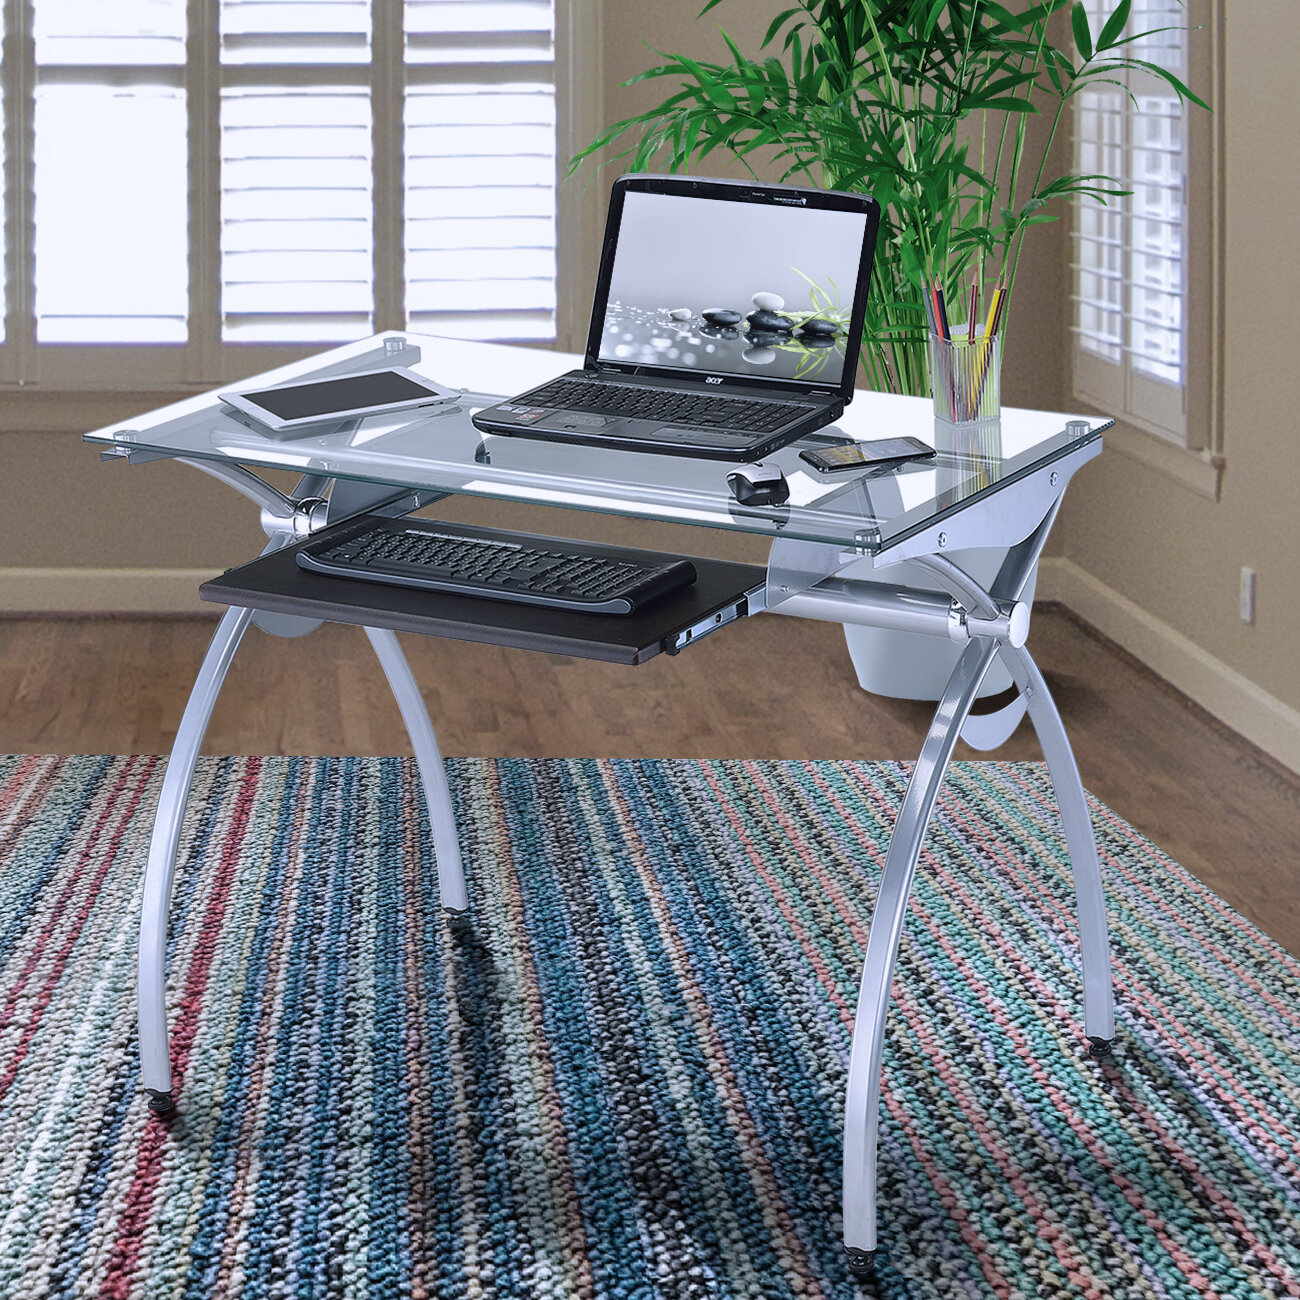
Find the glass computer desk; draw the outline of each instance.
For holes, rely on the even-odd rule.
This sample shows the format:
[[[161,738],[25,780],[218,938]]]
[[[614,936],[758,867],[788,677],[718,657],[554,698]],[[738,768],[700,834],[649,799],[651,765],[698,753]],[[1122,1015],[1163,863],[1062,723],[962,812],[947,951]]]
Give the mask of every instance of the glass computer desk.
[[[1106,1055],[1114,1034],[1108,941],[1098,858],[1082,786],[1060,716],[1025,644],[1031,615],[1024,593],[1072,474],[1100,451],[1106,422],[1007,408],[997,424],[960,428],[935,423],[929,401],[860,391],[840,422],[813,442],[912,434],[937,447],[937,457],[884,469],[820,475],[798,458],[800,443],[767,457],[784,469],[791,495],[780,506],[741,506],[726,486],[727,463],[481,434],[469,420],[472,410],[559,374],[576,360],[551,352],[400,334],[383,334],[253,378],[243,388],[400,364],[463,392],[459,402],[275,435],[208,393],[88,435],[107,459],[176,460],[212,475],[253,501],[269,539],[262,557],[205,585],[203,595],[227,605],[193,687],[164,776],[148,858],[140,936],[138,997],[142,1080],[155,1112],[174,1107],[164,998],[167,919],[181,825],[199,748],[227,670],[250,621],[274,634],[295,637],[328,620],[362,625],[382,665],[409,732],[427,802],[442,904],[453,920],[469,906],[449,791],[435,733],[395,633],[404,630],[638,664],[658,652],[678,653],[739,618],[765,612],[928,634],[962,647],[926,735],[897,820],[880,882],[864,958],[846,1092],[843,1179],[844,1241],[852,1273],[869,1272],[875,1248],[876,1143],[884,1027],[892,978],[910,889],[930,815],[958,737],[986,750],[1002,742],[1027,711],[1053,781],[1073,867],[1081,942],[1085,1031],[1093,1055]],[[767,568],[699,559],[696,587],[656,602],[631,619],[573,614],[306,574],[292,562],[294,544],[363,513],[401,517],[455,493],[738,531],[772,538]],[[991,715],[971,716],[972,705],[994,660],[1000,660],[1017,688],[1013,702]],[[973,548],[1004,548],[1007,555],[993,581],[982,585],[951,558]],[[286,494],[257,474],[257,469],[294,471],[300,481]],[[928,590],[897,584],[899,561],[926,573]]]

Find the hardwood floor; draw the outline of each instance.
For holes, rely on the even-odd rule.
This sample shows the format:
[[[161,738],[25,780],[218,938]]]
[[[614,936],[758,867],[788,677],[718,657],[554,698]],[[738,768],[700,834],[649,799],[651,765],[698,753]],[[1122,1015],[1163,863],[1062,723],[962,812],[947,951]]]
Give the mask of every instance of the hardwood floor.
[[[929,705],[873,698],[858,690],[838,626],[767,616],[746,621],[674,658],[662,656],[637,669],[411,636],[402,639],[447,755],[684,757],[915,758],[932,712]],[[1290,951],[1300,955],[1300,783],[1112,645],[1051,606],[1036,609],[1031,645],[1063,713],[1086,787]],[[197,619],[31,619],[0,622],[0,744],[6,752],[166,752],[214,623]],[[410,752],[395,705],[361,631],[327,625],[306,638],[285,642],[253,631],[239,652],[209,730],[206,751],[211,753],[386,754]],[[1039,759],[1042,754],[1026,722],[1003,748],[985,756],[959,745],[957,758]]]

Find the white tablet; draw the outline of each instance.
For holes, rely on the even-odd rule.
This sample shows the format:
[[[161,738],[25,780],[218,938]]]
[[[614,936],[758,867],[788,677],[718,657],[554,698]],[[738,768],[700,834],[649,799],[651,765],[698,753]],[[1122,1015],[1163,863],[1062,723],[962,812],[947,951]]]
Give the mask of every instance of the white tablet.
[[[273,431],[289,430],[329,421],[363,417],[433,404],[459,397],[459,392],[442,387],[405,368],[389,367],[382,369],[282,385],[259,390],[219,394],[221,400],[256,419]]]

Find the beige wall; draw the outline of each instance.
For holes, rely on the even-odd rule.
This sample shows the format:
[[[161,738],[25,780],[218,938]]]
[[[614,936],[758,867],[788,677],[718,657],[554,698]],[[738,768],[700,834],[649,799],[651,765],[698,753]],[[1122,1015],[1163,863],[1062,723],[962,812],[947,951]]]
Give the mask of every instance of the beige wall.
[[[1252,4],[1231,6],[1223,30],[1224,96],[1216,111],[1225,164],[1223,266],[1223,450],[1226,461],[1220,500],[1213,501],[1130,456],[1113,451],[1092,464],[1070,492],[1059,527],[1064,554],[1088,576],[1292,709],[1300,709],[1300,666],[1296,644],[1300,628],[1300,422],[1295,344],[1300,281],[1296,250],[1297,212],[1300,207],[1300,92],[1294,80],[1294,51],[1300,47],[1300,8],[1290,0],[1252,0]],[[1238,616],[1238,582],[1242,565],[1258,570],[1258,621],[1249,627]],[[1066,321],[1060,321],[1057,337],[1064,345]]]
[[[1300,534],[1294,500],[1300,469],[1292,339],[1299,295],[1293,249],[1300,196],[1300,95],[1291,76],[1294,51],[1300,47],[1300,8],[1291,0],[1257,0],[1233,8],[1226,33],[1226,98],[1219,108],[1226,154],[1224,445],[1227,461],[1221,500],[1210,501],[1113,447],[1083,472],[1070,493],[1051,548],[1065,577],[1057,585],[1090,618],[1199,698],[1197,684],[1179,679],[1178,654],[1288,707],[1300,710],[1300,676],[1292,643],[1300,629]],[[191,591],[189,570],[217,570],[246,557],[261,539],[252,507],[191,472],[164,465],[100,465],[97,451],[80,443],[75,432],[157,403],[137,395],[82,404],[71,413],[0,411],[0,551],[8,565],[27,569],[17,582],[0,574],[0,600],[6,608],[59,606],[52,593],[67,574],[43,583],[41,570],[158,569],[180,571],[177,590]],[[725,59],[719,25],[752,51],[780,3],[729,0],[699,20],[700,0],[658,0],[653,4],[617,4],[603,3],[598,49],[605,65],[591,96],[591,113],[608,122],[661,99],[666,83],[622,87],[619,83],[655,61],[654,48]],[[1069,408],[1067,368],[1068,245],[1065,222],[1032,232],[1010,323],[1003,399],[1013,405]],[[760,558],[756,544],[695,529],[688,544],[702,552]],[[1237,575],[1244,564],[1258,570],[1258,623],[1247,627],[1237,617]],[[542,526],[576,534],[609,535],[595,518],[566,514]],[[622,523],[620,536],[666,546],[665,529]],[[592,277],[586,273],[565,286],[585,315]],[[491,518],[492,508],[472,503],[461,512]],[[588,266],[594,268],[596,237],[588,232]],[[127,583],[121,589],[147,593],[149,584]],[[590,169],[569,185],[592,184]],[[720,157],[707,170],[728,171]]]

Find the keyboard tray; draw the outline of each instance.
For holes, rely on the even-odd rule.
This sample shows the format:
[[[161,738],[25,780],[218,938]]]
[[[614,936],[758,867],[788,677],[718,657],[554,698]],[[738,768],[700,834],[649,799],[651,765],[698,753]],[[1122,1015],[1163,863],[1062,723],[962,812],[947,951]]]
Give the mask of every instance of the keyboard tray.
[[[745,593],[764,585],[767,571],[761,566],[644,552],[652,560],[689,558],[698,570],[696,583],[652,602],[645,609],[628,616],[587,614],[476,597],[468,597],[328,576],[299,569],[294,558],[297,548],[328,536],[328,530],[229,571],[199,587],[202,600],[337,622],[634,665],[639,664],[674,646],[678,635],[721,614],[724,622],[744,603]],[[358,523],[355,517],[336,527],[341,531]]]

